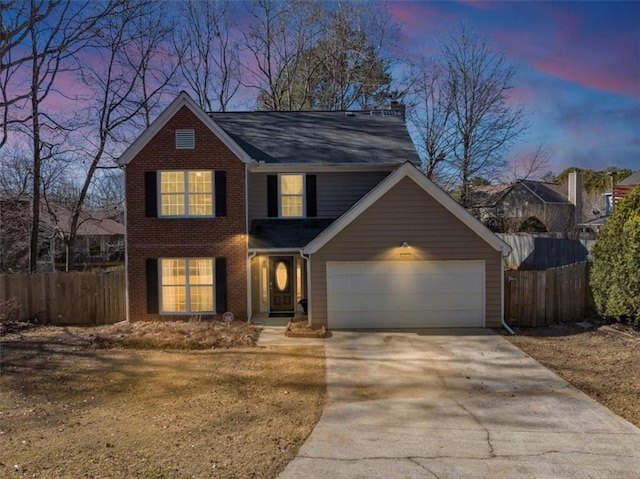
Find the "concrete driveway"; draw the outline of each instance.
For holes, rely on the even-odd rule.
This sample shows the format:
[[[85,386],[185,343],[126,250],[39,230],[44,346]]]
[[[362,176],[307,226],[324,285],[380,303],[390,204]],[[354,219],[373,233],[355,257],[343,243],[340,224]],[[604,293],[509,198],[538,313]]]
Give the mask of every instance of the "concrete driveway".
[[[589,398],[499,336],[486,330],[453,331],[433,330],[412,332],[335,332],[326,343],[328,395],[329,402],[320,421],[296,457],[278,478],[282,479],[341,478],[391,479],[398,478],[635,478],[640,477],[640,430]]]

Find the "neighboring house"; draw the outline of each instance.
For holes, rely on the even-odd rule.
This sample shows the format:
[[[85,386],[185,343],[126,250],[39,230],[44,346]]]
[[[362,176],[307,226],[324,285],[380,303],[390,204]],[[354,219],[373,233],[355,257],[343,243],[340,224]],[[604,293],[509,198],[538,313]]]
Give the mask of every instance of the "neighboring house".
[[[638,170],[617,184],[613,186],[613,203],[614,205],[621,201],[632,189],[640,183],[640,170]]]
[[[206,113],[183,92],[124,153],[118,162],[125,168],[126,196],[128,313],[130,321],[198,317],[218,318],[228,310],[238,319],[258,320],[267,316],[300,314],[302,302],[307,301],[309,322],[313,327],[354,328],[465,326],[499,327],[502,319],[503,257],[510,248],[425,177],[416,167],[420,162],[402,117],[387,110],[372,112],[288,112]]]
[[[516,232],[525,225],[540,222],[548,232],[557,232],[566,233],[573,230],[577,224],[581,223],[582,209],[582,185],[581,176],[577,173],[570,173],[567,186],[543,182],[527,180],[520,180],[512,184],[478,186],[471,190],[470,206],[469,211],[484,224],[494,231],[499,232]]]
[[[125,229],[117,213],[98,210],[86,210],[81,212],[78,225],[73,264],[73,268],[110,264],[124,261],[124,239]],[[28,270],[29,260],[29,248],[31,220],[31,199],[26,197],[0,199],[0,272],[20,272]],[[73,211],[58,203],[42,201],[40,209],[40,228],[37,263],[38,271],[48,271],[65,268],[66,253],[64,238],[68,236]]]
[[[599,214],[594,218],[579,225],[584,230],[598,232],[608,219],[612,213],[615,205],[624,199],[625,196],[636,186],[640,183],[640,170],[638,170],[618,184],[614,185],[612,191],[609,191],[603,194],[604,200],[604,214]],[[594,210],[594,214],[599,212]]]

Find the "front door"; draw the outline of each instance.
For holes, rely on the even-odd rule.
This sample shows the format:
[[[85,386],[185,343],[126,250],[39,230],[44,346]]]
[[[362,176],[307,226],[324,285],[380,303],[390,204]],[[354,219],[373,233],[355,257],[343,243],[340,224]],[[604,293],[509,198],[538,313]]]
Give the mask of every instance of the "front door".
[[[294,297],[292,279],[293,279],[292,272],[293,258],[289,256],[284,257],[270,257],[270,311],[291,312],[295,310],[293,302]]]

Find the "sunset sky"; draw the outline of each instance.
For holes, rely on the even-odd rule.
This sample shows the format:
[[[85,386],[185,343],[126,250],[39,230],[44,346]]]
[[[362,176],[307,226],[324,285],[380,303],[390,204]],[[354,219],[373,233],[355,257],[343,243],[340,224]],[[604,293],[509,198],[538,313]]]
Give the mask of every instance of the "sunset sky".
[[[508,59],[519,64],[519,72],[514,81],[514,95],[525,107],[531,127],[521,147],[523,151],[539,143],[547,147],[553,170],[557,173],[569,166],[598,169],[613,165],[640,170],[640,2],[534,1],[529,2],[517,1],[484,2],[476,1],[416,1],[391,1],[392,15],[402,23],[402,47],[410,56],[425,48],[432,50],[440,39],[463,22],[485,34],[496,49],[501,50]]]
[[[570,165],[599,170],[612,166],[640,170],[640,0],[624,1],[492,1],[456,0],[438,1],[416,0],[389,0],[391,16],[402,26],[398,47],[392,53],[410,61],[426,53],[435,53],[439,42],[444,40],[464,24],[488,38],[493,49],[504,53],[507,60],[518,65],[518,72],[513,81],[514,88],[510,93],[510,102],[523,105],[530,127],[520,143],[505,156],[511,160],[529,155],[540,145],[547,151],[551,171],[558,173]],[[52,110],[69,111],[78,108],[78,102],[70,102],[69,95],[61,95],[54,91],[46,100]],[[57,80],[58,91],[84,93],[82,85],[72,73],[60,74]],[[230,110],[253,109],[257,92],[243,89],[230,105]],[[395,78],[402,77],[403,64],[399,62],[393,72]],[[237,17],[237,26],[243,28],[243,17]],[[29,80],[25,71],[24,82]]]

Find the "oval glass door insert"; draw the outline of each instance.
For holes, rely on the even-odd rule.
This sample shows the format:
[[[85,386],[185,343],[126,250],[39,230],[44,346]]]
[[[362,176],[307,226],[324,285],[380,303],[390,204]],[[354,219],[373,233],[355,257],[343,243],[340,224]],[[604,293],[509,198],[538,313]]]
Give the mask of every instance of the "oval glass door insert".
[[[280,261],[276,267],[275,273],[276,285],[279,291],[283,291],[287,288],[288,282],[288,269],[284,261]]]

